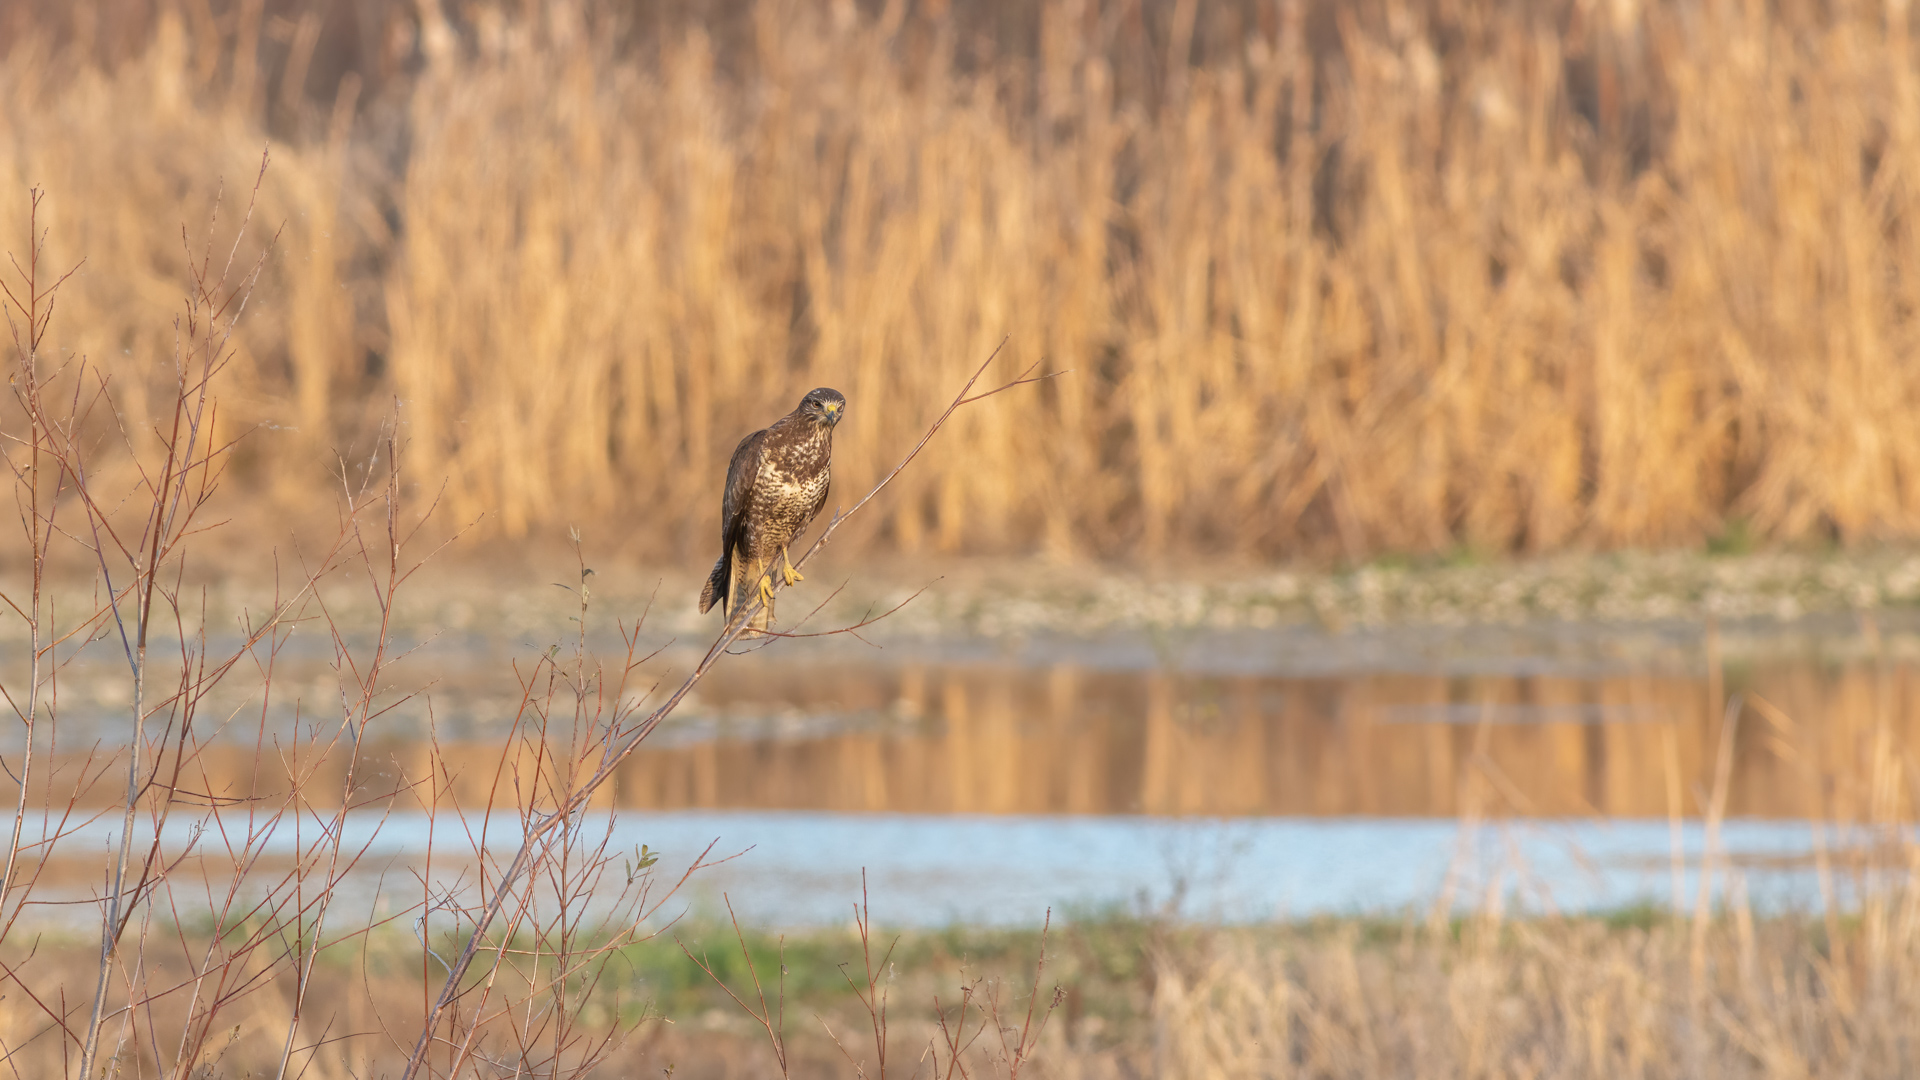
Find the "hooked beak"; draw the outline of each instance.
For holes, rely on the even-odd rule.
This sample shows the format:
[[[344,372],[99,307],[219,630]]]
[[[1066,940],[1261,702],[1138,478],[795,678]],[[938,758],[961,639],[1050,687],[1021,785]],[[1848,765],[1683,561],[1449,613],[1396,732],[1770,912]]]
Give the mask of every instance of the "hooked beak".
[[[836,425],[842,417],[844,407],[844,403],[829,403],[824,406],[826,421],[830,428]]]

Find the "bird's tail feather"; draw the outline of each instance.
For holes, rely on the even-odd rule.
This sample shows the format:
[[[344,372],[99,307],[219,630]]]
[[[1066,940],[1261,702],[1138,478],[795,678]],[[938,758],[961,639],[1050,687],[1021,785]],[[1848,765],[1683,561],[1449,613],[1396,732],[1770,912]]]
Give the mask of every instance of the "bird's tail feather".
[[[710,610],[717,601],[721,604],[723,616],[727,615],[730,591],[731,550],[723,553],[715,565],[702,590],[699,603],[699,609],[703,614]]]
[[[764,560],[742,558],[735,563],[735,577],[732,604],[732,610],[737,611],[753,601],[757,593],[761,578],[768,572],[768,563]],[[757,613],[749,625],[749,629],[764,630],[770,625],[773,605],[769,604]]]

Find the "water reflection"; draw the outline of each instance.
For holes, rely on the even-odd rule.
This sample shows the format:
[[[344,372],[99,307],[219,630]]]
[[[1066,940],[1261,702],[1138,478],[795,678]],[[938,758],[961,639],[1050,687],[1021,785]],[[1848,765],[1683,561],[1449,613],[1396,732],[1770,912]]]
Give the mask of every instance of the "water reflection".
[[[1471,902],[1507,890],[1538,911],[1694,898],[1718,752],[1728,746],[1727,813],[1777,821],[1734,823],[1723,836],[1747,895],[1777,907],[1809,906],[1836,886],[1814,872],[1821,859],[1846,875],[1867,867],[1855,849],[1895,834],[1844,825],[1913,819],[1902,771],[1920,719],[1920,668],[1897,662],[1792,662],[1732,669],[1716,682],[1670,675],[1364,675],[1293,677],[961,663],[884,666],[756,659],[726,667],[624,763],[592,807],[626,845],[645,842],[683,862],[715,840],[750,855],[702,876],[697,890],[731,891],[754,920],[802,922],[837,920],[865,874],[913,920],[1040,920],[1049,904],[1139,903],[1205,917],[1241,918]],[[496,823],[481,846],[495,859],[517,839],[511,807],[537,774],[538,747],[514,737],[514,669],[476,663],[436,689],[431,740],[423,706],[382,715],[389,736],[365,746],[347,832],[369,842],[365,861],[336,886],[367,902],[407,883],[434,895],[478,883],[473,826],[492,805]],[[261,707],[182,764],[160,752],[162,781],[214,797],[218,811],[182,811],[166,823],[170,856],[199,844],[179,872],[210,896],[232,875],[232,853],[212,841],[252,835],[275,873],[315,837],[345,789],[345,753],[321,754],[320,712],[292,693]],[[38,772],[50,813],[29,823],[27,842],[73,828],[45,865],[45,900],[83,900],[96,888],[125,779],[110,736],[64,742]],[[286,681],[312,703],[339,698],[324,669],[287,666]],[[292,776],[302,776],[306,807],[268,827]],[[76,816],[61,816],[77,777],[91,777]],[[1844,909],[1863,895],[1863,886],[1833,894]],[[1718,704],[1732,694],[1746,705],[1726,714]],[[222,715],[247,717],[243,699]]]
[[[981,814],[1225,816],[1700,816],[1703,812],[1722,720],[1707,681],[1658,674],[1607,677],[1359,675],[1347,677],[1208,676],[986,665],[858,665],[734,664],[620,766],[602,807]],[[1901,796],[1868,804],[1876,756],[1904,754],[1919,719],[1915,668],[1904,664],[1823,665],[1807,661],[1729,672],[1724,692],[1744,695],[1727,808],[1735,816],[1861,820],[1907,814]],[[438,771],[442,795],[472,807],[500,797],[501,759],[517,692],[486,693],[457,682],[438,696],[439,742],[395,719],[404,735],[370,744],[360,795],[367,799]],[[188,773],[226,798],[274,793],[290,769],[311,770],[310,799],[340,790],[342,761],[298,761],[281,738],[264,757],[236,725],[234,739],[206,747]],[[82,803],[110,804],[120,791],[98,755],[90,766],[101,778]],[[436,745],[447,767],[429,769]],[[492,712],[465,706],[485,697]]]
[[[714,684],[692,710],[620,767],[612,802],[621,807],[992,814],[1117,814],[1233,816],[1449,816],[1467,812],[1529,816],[1698,816],[1722,720],[1704,680],[1651,676],[1611,678],[1369,676],[1313,679],[1093,672],[1062,666],[1040,671],[989,667],[786,670]],[[1865,818],[1868,808],[1847,777],[1868,775],[1879,722],[1903,746],[1916,721],[1914,668],[1801,664],[1737,673],[1731,685],[1768,706],[1745,711],[1746,733],[1735,740],[1728,813],[1748,816]],[[484,743],[448,748],[478,770],[498,752]]]

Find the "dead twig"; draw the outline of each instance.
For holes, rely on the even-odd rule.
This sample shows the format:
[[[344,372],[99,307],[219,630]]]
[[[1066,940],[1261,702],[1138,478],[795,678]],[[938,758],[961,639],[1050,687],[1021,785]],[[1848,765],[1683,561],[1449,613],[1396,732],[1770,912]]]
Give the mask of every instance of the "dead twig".
[[[784,935],[780,940],[780,978],[776,998],[777,1011],[768,1007],[764,989],[745,939],[744,933],[731,906],[730,898],[723,894],[733,930],[755,990],[759,1004],[757,1011],[745,1001],[716,973],[704,957],[695,956],[677,937],[675,942],[684,954],[733,1000],[736,1005],[761,1025],[768,1038],[781,1076],[789,1076],[789,1064],[784,1035],[784,984],[786,969],[784,958]]]

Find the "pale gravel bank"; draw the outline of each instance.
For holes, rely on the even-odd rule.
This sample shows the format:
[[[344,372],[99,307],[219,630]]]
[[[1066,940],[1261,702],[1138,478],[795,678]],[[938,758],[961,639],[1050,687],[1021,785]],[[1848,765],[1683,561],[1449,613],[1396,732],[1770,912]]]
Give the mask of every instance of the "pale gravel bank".
[[[1025,560],[862,563],[849,554],[814,566],[804,583],[780,597],[780,621],[789,627],[819,606],[798,630],[830,630],[899,607],[861,634],[874,645],[1017,649],[1033,641],[1079,642],[1144,641],[1154,648],[1212,638],[1350,641],[1408,639],[1549,639],[1573,636],[1695,638],[1712,618],[1733,650],[1774,642],[1840,646],[1856,637],[1872,648],[1906,651],[1909,625],[1920,626],[1920,551],[1711,554],[1693,552],[1621,553],[1451,565],[1372,565],[1353,570],[1270,567],[1188,566],[1152,570]],[[578,608],[569,566],[540,571],[447,562],[431,566],[400,594],[393,623],[406,641],[434,635],[506,647],[545,647],[573,635]],[[644,618],[643,642],[685,649],[706,641],[719,626],[718,612],[702,615],[694,607],[702,568],[602,565],[587,582],[597,641]],[[204,597],[208,626],[228,632],[271,608],[274,590],[257,581],[225,580],[190,591],[194,606]],[[335,620],[359,637],[379,624],[379,608],[365,582],[342,576],[327,581],[319,594]],[[69,586],[60,590],[64,610],[79,611],[91,590]],[[22,625],[0,618],[0,642],[24,640]],[[825,644],[865,647],[845,638]]]

